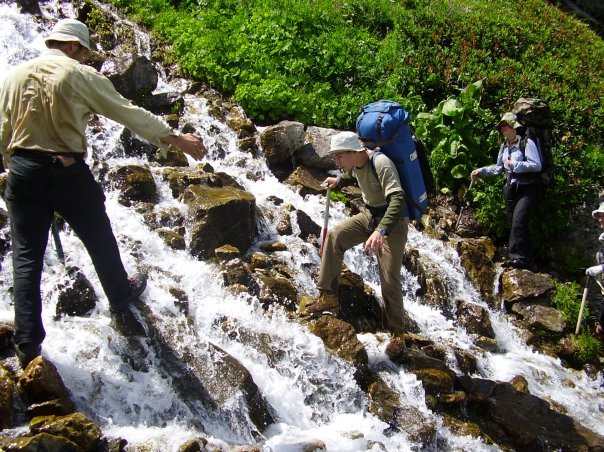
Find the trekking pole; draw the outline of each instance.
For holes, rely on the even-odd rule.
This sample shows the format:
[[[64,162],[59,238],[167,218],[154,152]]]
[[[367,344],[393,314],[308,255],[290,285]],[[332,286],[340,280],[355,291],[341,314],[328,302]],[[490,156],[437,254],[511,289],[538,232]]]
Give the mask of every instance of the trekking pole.
[[[475,180],[476,179],[472,179],[468,188],[464,195],[463,200],[465,203],[465,205],[462,205],[454,228],[453,231],[456,231],[460,221],[464,209],[466,205],[469,205],[469,201],[468,196],[473,187]]]
[[[586,278],[585,286],[583,292],[582,300],[580,308],[579,314],[575,331],[575,335],[579,334],[580,327],[582,320],[585,305],[589,291],[589,274]]]
[[[331,199],[330,198],[331,191],[329,188],[326,192],[326,201],[324,217],[324,222],[322,232],[322,241],[320,251],[320,256],[324,255],[323,254],[326,237],[328,228],[329,215],[330,203]]]
[[[51,228],[51,232],[56,249],[57,256],[60,262],[63,264],[65,263],[64,251],[62,246],[56,217],[52,220]]]

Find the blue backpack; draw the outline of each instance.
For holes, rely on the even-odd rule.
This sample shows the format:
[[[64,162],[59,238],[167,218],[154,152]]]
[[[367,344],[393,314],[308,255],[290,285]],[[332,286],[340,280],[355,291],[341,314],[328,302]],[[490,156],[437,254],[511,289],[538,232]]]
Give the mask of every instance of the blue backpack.
[[[368,149],[377,149],[390,158],[396,166],[401,184],[405,193],[406,205],[403,214],[413,220],[418,219],[427,211],[428,199],[420,162],[409,124],[409,115],[400,104],[387,100],[381,100],[362,107],[356,122],[356,131],[360,139]],[[372,157],[370,161],[373,172],[376,173]]]

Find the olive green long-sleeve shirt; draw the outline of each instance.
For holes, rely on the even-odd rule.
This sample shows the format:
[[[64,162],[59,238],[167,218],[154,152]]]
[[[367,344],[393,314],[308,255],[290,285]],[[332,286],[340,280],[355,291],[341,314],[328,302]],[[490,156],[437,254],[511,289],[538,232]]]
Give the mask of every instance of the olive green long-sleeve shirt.
[[[132,104],[117,92],[109,79],[91,67],[80,63],[56,49],[50,49],[40,56],[24,63],[13,69],[7,77],[0,92],[0,153],[7,159],[13,149],[19,148],[52,153],[86,153],[87,144],[85,132],[89,120],[93,114],[99,114],[122,124],[154,145],[159,146],[165,154],[168,146],[159,139],[174,134],[171,128],[159,118],[145,110]]]

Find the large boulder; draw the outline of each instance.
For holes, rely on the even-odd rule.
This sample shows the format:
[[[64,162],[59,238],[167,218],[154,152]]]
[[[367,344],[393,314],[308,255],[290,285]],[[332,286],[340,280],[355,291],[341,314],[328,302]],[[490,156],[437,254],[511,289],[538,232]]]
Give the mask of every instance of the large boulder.
[[[473,239],[466,239],[458,240],[453,242],[460,257],[462,266],[464,267],[469,278],[477,288],[484,299],[494,307],[495,302],[494,291],[494,282],[496,275],[492,260],[495,254],[495,246],[489,238],[484,237]]]
[[[320,186],[325,178],[325,174],[321,174],[315,170],[304,165],[300,165],[290,174],[284,182],[286,184],[295,187],[301,196],[305,196],[309,194],[315,195],[324,193],[324,189]]]
[[[495,334],[491,324],[489,315],[487,310],[478,305],[469,303],[459,300],[457,303],[457,315],[459,323],[463,326],[469,334],[476,334],[490,338],[495,338]]]
[[[251,245],[255,233],[256,221],[255,215],[256,205],[255,197],[248,192],[230,187],[216,188],[200,186],[188,186],[183,195],[183,200],[189,208],[187,222],[190,228],[190,241],[189,245],[191,254],[201,259],[208,259],[214,255],[214,250],[225,244],[229,244],[243,251],[247,250]]]
[[[58,319],[65,315],[70,316],[85,316],[89,314],[96,305],[98,298],[91,283],[78,267],[69,267],[68,272],[69,278],[66,286],[58,288],[60,289],[56,306],[56,318]]]
[[[528,324],[531,330],[544,331],[551,333],[562,334],[567,325],[562,314],[557,308],[540,303],[518,302],[513,304],[512,309],[513,312],[521,316]]]
[[[544,295],[551,291],[555,288],[554,280],[549,275],[540,273],[539,274],[526,270],[514,269],[504,271],[501,278],[502,299],[507,303],[514,303],[521,300],[530,299],[535,299]]]
[[[265,128],[260,134],[260,142],[265,157],[268,164],[280,164],[290,161],[293,153],[304,145],[304,124],[292,121],[283,121],[275,125]]]
[[[111,171],[108,175],[109,180],[120,190],[119,200],[121,204],[128,206],[134,201],[151,202],[156,202],[158,198],[157,188],[151,171],[147,168],[136,165],[126,165]]]
[[[105,62],[101,71],[109,78],[119,93],[126,98],[137,102],[150,95],[156,88],[159,80],[158,73],[152,62],[147,58],[143,56],[139,56],[132,58],[114,58],[110,59]]]
[[[19,395],[30,403],[37,403],[44,402],[55,399],[69,399],[70,395],[54,364],[42,356],[38,356],[31,361],[18,380],[18,389]]]
[[[11,374],[7,369],[0,365],[0,430],[13,427],[14,413],[13,405],[14,401],[14,391],[15,383]]]
[[[34,418],[30,423],[30,428],[33,435],[44,433],[68,439],[77,445],[79,450],[92,452],[94,451],[103,450],[103,446],[102,433],[99,427],[97,426],[82,413],[78,412],[64,416],[42,416]]]
[[[297,150],[295,156],[297,161],[309,167],[326,170],[327,169],[335,169],[335,160],[328,154],[330,147],[331,137],[336,134],[339,130],[309,126],[306,130],[304,138],[304,146]]]

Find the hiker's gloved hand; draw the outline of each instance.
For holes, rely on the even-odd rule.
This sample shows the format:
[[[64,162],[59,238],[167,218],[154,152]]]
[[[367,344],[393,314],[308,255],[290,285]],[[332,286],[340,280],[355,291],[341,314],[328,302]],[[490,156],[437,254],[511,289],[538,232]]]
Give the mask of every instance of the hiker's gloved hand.
[[[589,277],[594,277],[604,272],[604,265],[595,265],[597,266],[593,266],[586,269],[586,275],[591,276]]]
[[[604,244],[604,233],[602,233],[599,237],[599,242],[603,244]]]

